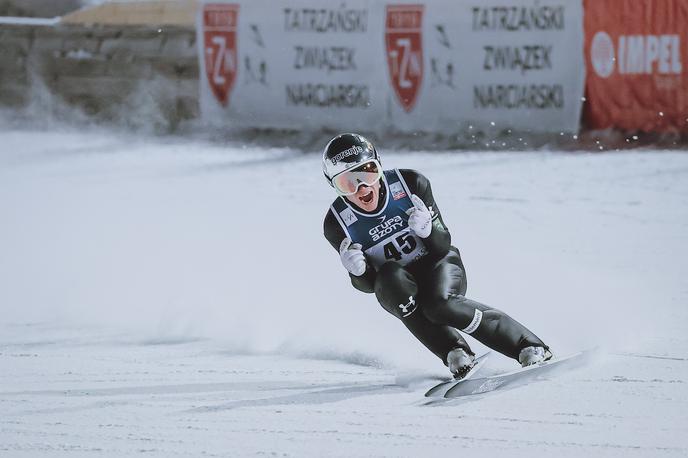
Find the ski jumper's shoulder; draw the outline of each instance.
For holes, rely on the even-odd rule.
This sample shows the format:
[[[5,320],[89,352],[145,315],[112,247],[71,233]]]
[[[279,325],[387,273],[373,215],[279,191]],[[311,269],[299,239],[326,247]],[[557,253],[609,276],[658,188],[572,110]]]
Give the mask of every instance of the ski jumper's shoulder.
[[[425,201],[425,197],[430,187],[430,180],[418,171],[413,169],[397,169],[406,183],[407,186],[412,193],[417,195]]]
[[[339,250],[340,243],[346,236],[331,207],[328,210],[323,223],[323,228],[324,236],[335,250]],[[336,199],[333,204],[336,202]]]
[[[427,180],[427,178],[420,172],[414,169],[407,169],[401,168],[397,169],[409,186],[415,184],[419,180]]]

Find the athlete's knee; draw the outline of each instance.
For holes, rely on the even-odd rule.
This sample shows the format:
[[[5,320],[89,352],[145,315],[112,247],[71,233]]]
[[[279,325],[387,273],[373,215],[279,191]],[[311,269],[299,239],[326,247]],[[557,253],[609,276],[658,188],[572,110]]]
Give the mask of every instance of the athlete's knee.
[[[465,272],[460,264],[460,259],[456,253],[450,251],[443,261],[439,263],[427,278],[426,284],[427,286],[423,294],[425,301],[431,304],[446,304],[450,301],[455,299],[464,300],[464,295],[466,291]]]
[[[474,319],[476,314],[476,310],[482,308],[479,304],[466,298],[465,296],[446,291],[442,292],[437,291],[434,295],[431,295],[423,300],[423,312],[430,321],[437,323],[445,324],[449,323],[462,329],[470,324]]]
[[[422,308],[422,312],[428,320],[436,324],[446,324],[446,314],[444,310],[442,305],[436,302],[424,301]]]
[[[431,304],[442,305],[447,303],[453,295],[449,291],[444,288],[434,285],[427,294],[426,297],[427,302]]]
[[[451,299],[453,302],[460,303],[463,297],[452,293],[446,288],[441,285],[432,285],[430,289],[425,292],[422,297],[422,301],[424,306],[424,313],[432,322],[441,322],[446,314]]]

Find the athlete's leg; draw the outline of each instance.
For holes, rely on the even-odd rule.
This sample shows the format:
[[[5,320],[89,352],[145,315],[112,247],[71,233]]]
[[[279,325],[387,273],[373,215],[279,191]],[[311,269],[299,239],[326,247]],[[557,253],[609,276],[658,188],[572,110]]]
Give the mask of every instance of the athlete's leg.
[[[467,298],[464,295],[466,291],[465,272],[458,251],[450,250],[447,256],[436,264],[427,274],[420,274],[418,282],[420,286],[419,301],[424,305],[422,310],[427,318],[434,323],[452,326],[469,334],[485,345],[505,355],[518,360],[519,352],[524,348],[530,346],[546,346],[538,337],[524,326],[503,312]]]
[[[431,322],[419,309],[423,305],[416,303],[415,297],[418,290],[416,282],[412,274],[395,262],[388,262],[378,269],[375,286],[375,294],[380,304],[389,312],[401,320],[411,333],[446,364],[446,359],[448,352],[457,347],[464,348],[468,353],[473,354],[467,343],[456,330],[448,326]]]

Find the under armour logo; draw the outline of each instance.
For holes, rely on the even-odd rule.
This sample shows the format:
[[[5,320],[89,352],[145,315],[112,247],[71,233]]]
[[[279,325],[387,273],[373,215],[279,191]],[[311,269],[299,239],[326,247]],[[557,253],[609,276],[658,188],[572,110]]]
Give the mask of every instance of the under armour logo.
[[[398,306],[402,311],[402,317],[407,317],[412,314],[415,310],[416,308],[416,304],[414,298],[411,296],[409,296],[409,302],[406,304],[401,304]]]

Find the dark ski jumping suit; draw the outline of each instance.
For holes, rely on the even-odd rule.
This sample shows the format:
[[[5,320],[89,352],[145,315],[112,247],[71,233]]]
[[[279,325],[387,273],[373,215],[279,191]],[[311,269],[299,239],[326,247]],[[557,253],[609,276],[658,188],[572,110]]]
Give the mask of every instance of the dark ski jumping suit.
[[[499,310],[466,298],[467,281],[465,269],[458,249],[451,245],[451,237],[433,197],[429,180],[414,170],[384,170],[378,207],[374,212],[365,212],[342,197],[336,198],[327,214],[324,223],[324,235],[336,251],[345,237],[362,245],[368,266],[364,274],[358,277],[350,274],[352,285],[361,292],[374,293],[383,308],[401,320],[411,333],[446,364],[447,353],[458,347],[474,354],[457,329],[469,334],[487,346],[507,356],[518,360],[520,350],[529,346],[547,347],[538,337],[518,322]],[[432,230],[429,237],[422,239],[408,229],[406,210],[412,207],[411,194],[416,194],[433,213]]]

